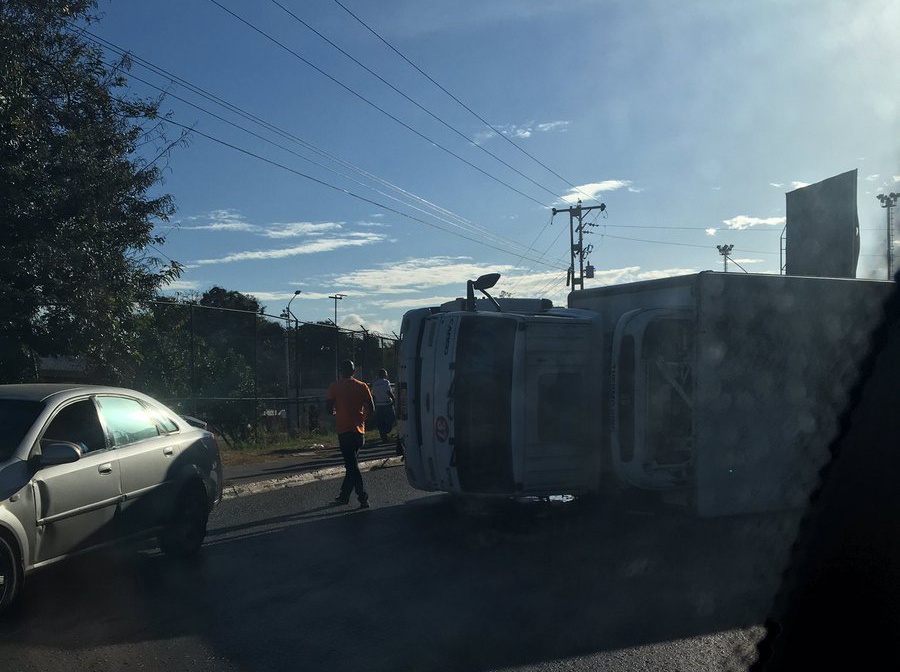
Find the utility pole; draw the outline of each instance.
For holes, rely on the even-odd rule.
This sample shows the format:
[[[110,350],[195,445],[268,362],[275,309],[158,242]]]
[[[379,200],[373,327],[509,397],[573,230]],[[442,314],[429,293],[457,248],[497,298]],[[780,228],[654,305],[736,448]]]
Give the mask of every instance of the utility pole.
[[[887,236],[887,280],[893,280],[893,247],[894,243],[893,228],[893,209],[896,205],[900,194],[893,192],[887,195],[878,193],[877,198],[881,203],[881,207],[885,208],[887,212],[886,222]]]
[[[568,212],[570,216],[570,266],[567,272],[567,286],[571,283],[573,290],[577,287],[583,290],[585,273],[584,262],[585,258],[592,250],[594,246],[588,245],[586,249],[583,244],[583,235],[590,232],[584,232],[585,224],[583,220],[584,213],[597,209],[603,212],[606,208],[604,202],[597,206],[583,207],[580,199],[576,206],[563,209],[552,208],[553,216],[560,212]],[[593,277],[593,267],[588,265],[588,277]],[[576,276],[576,265],[575,267],[576,255],[578,259],[578,272]],[[597,226],[588,222],[587,226]],[[577,219],[577,226],[574,224]]]
[[[335,293],[337,294],[327,297],[334,300],[334,315],[335,337],[335,379],[339,378],[339,331],[337,319],[338,301],[343,299],[347,294]]]
[[[727,273],[728,269],[727,264],[729,256],[733,250],[734,244],[728,245],[716,245],[719,252],[723,257],[723,270]]]

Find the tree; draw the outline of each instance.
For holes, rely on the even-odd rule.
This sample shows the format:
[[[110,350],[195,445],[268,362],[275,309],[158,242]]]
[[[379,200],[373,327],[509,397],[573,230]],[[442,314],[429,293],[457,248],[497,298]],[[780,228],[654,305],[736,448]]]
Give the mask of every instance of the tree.
[[[152,299],[159,287],[180,274],[179,264],[161,260],[152,251],[165,240],[153,231],[155,222],[167,220],[174,210],[170,195],[148,195],[162,177],[155,160],[135,154],[139,143],[155,144],[163,157],[170,148],[160,130],[159,101],[138,100],[124,92],[126,62],[108,66],[99,47],[89,45],[72,27],[72,21],[93,22],[96,0],[0,0],[0,147],[0,382],[27,380],[34,376],[33,354],[84,355],[95,379],[118,381],[129,373],[122,370],[133,351],[134,305]]]

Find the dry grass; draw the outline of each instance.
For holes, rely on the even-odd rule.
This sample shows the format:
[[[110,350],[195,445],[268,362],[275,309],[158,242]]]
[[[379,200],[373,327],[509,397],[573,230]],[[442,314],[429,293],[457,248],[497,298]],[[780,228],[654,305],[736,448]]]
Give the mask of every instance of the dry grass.
[[[227,467],[288,459],[297,459],[298,453],[311,454],[337,451],[338,444],[337,437],[334,433],[301,437],[297,439],[263,443],[248,443],[235,447],[228,447],[223,441],[219,440],[220,454],[223,466]],[[378,442],[378,431],[367,432],[366,443]],[[323,448],[317,449],[318,444]]]

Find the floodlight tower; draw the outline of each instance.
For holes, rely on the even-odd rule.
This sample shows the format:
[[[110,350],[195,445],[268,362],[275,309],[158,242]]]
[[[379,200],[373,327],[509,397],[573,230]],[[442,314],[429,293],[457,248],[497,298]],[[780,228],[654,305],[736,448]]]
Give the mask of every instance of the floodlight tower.
[[[717,245],[717,248],[720,254],[723,258],[723,270],[727,273],[728,269],[727,264],[729,256],[733,250],[734,244],[729,244],[727,245]]]

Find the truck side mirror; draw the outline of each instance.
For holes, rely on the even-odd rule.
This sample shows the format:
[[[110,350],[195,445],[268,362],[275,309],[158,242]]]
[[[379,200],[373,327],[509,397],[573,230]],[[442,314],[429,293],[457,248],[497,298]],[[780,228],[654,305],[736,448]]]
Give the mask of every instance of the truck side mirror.
[[[475,301],[474,290],[477,289],[483,293],[492,303],[500,313],[501,311],[499,304],[486,290],[495,286],[500,277],[500,273],[491,273],[480,276],[475,280],[471,280],[467,281],[467,289],[466,310],[471,311],[475,311]]]
[[[480,276],[473,283],[473,288],[482,291],[489,289],[495,286],[501,276],[499,273],[491,273]]]

